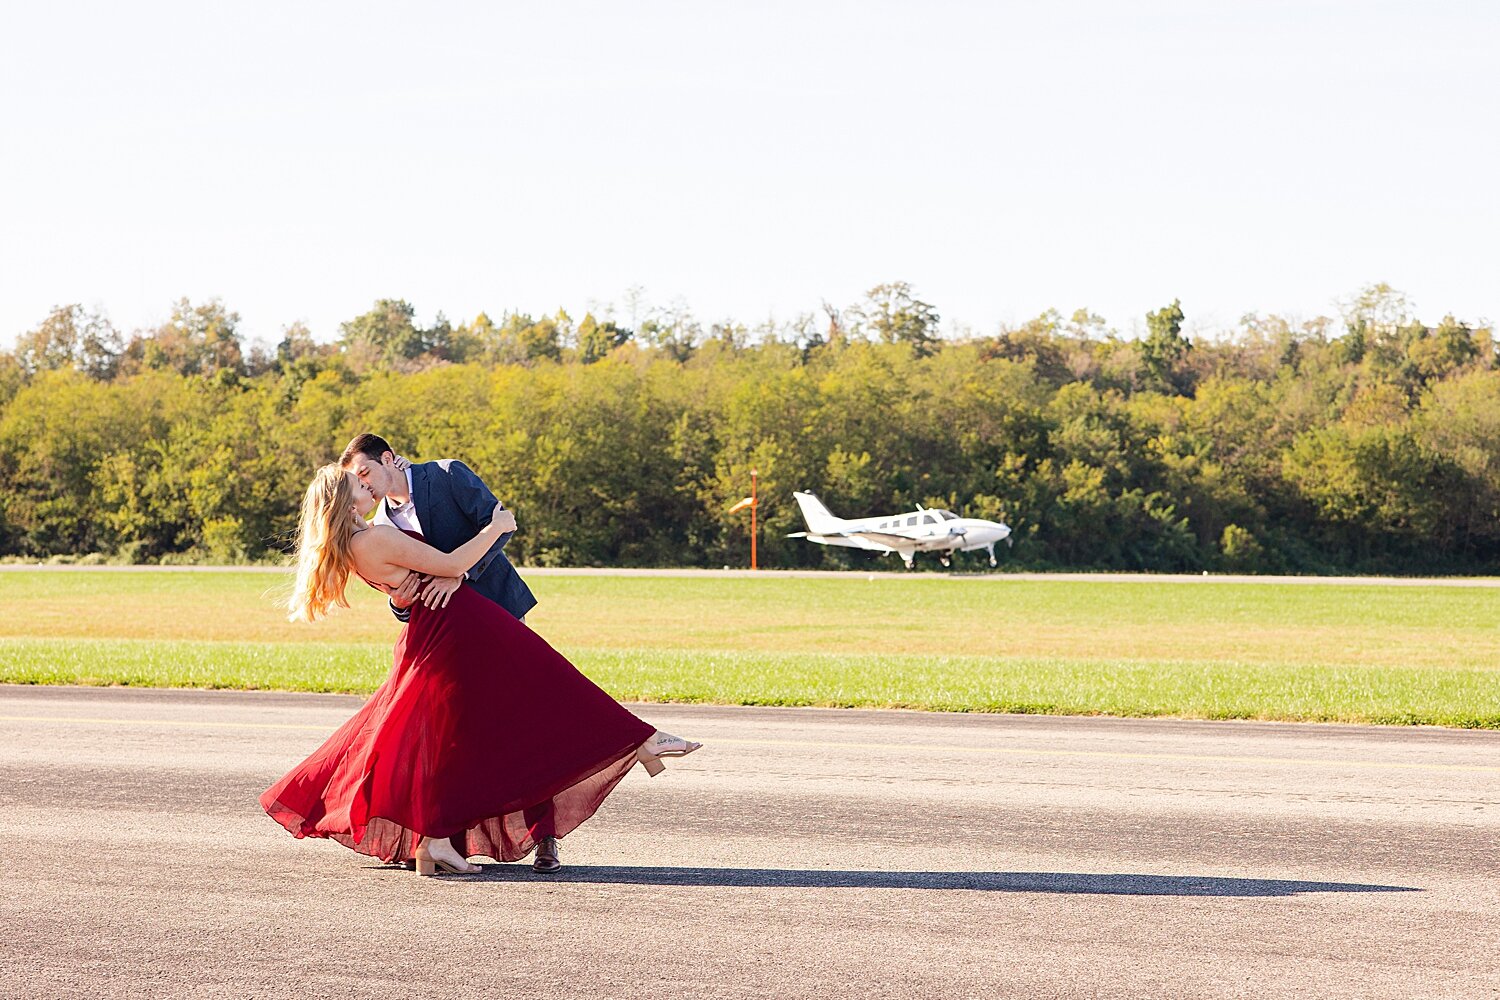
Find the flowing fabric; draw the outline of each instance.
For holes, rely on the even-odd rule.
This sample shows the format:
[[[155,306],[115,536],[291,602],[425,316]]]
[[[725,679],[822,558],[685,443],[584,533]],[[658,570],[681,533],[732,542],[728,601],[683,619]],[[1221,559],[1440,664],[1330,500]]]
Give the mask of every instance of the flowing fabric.
[[[510,861],[526,856],[542,836],[564,836],[590,818],[635,762],[634,752],[655,730],[613,700],[528,627],[467,586],[461,586],[444,609],[429,610],[418,601],[396,645],[392,674],[361,710],[306,759],[259,798],[267,813],[295,836],[331,838],[360,853],[397,863],[412,857],[420,837],[451,838],[461,854]]]

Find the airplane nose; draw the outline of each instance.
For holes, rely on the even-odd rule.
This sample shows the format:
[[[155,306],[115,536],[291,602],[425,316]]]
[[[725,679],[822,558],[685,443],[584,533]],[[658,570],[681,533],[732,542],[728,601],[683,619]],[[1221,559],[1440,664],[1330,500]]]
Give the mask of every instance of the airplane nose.
[[[969,544],[982,545],[993,544],[1003,540],[1010,534],[1010,528],[1005,525],[992,522],[981,522],[971,526],[968,530],[966,540]]]

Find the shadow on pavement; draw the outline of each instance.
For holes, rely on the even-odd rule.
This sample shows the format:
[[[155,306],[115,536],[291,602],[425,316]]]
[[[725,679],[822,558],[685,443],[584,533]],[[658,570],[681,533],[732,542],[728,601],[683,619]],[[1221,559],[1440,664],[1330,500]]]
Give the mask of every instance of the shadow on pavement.
[[[1221,897],[1277,897],[1308,893],[1405,892],[1422,891],[1413,887],[1370,884],[1195,876],[1026,872],[932,871],[854,871],[567,865],[562,872],[551,876],[536,875],[526,863],[506,864],[487,863],[482,873],[471,876],[445,876],[470,882],[487,881],[501,882],[534,881],[615,884],[765,888],[854,888],[1131,895]]]

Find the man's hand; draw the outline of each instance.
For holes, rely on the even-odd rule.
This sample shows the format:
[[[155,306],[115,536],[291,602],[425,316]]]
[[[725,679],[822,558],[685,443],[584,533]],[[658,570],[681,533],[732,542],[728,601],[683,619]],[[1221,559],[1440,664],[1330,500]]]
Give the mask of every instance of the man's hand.
[[[428,609],[434,609],[446,607],[453,594],[459,589],[463,582],[462,577],[434,577],[426,585],[421,594],[421,599]]]
[[[401,585],[388,591],[390,601],[393,607],[399,610],[404,610],[414,603],[422,586],[429,578],[416,572],[409,572]]]

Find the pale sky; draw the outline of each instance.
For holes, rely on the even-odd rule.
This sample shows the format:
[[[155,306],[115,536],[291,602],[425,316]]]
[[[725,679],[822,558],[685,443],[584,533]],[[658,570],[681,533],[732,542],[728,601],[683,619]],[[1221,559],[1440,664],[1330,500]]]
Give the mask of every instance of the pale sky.
[[[703,322],[730,316],[748,324],[855,301],[872,284],[905,279],[945,317],[984,332],[1053,308],[1088,307],[1128,334],[1146,311],[1180,296],[1192,330],[1226,327],[1248,310],[1312,317],[1377,280],[1405,291],[1423,318],[1499,319],[1500,4],[1483,2],[934,2],[233,4],[58,2],[5,5],[0,28],[0,346],[65,302],[104,311],[123,332],[162,321],[177,298],[219,298],[241,315],[246,338],[274,342],[297,319],[324,340],[382,296],[408,299],[421,317],[582,310],[642,285],[650,302],[684,301]]]

